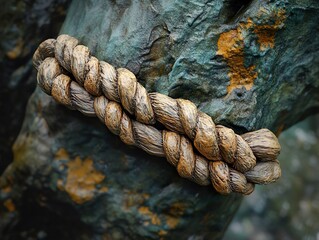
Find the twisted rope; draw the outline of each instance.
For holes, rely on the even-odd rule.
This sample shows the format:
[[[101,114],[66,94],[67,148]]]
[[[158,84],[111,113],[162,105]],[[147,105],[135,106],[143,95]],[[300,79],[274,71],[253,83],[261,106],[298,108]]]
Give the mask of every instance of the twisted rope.
[[[192,102],[182,99],[174,99],[159,93],[147,93],[146,89],[137,81],[135,75],[128,70],[123,68],[116,69],[111,65],[92,56],[88,48],[79,44],[78,40],[67,35],[61,35],[56,39],[49,39],[40,44],[33,57],[33,64],[38,71],[37,78],[38,84],[44,92],[52,96],[55,100],[71,109],[77,110],[88,116],[97,116],[108,128],[111,132],[119,136],[124,143],[136,146],[153,155],[166,158],[177,170],[180,176],[193,181],[201,185],[207,185],[211,183],[218,192],[224,194],[234,192],[249,194],[254,190],[254,184],[266,184],[276,181],[281,175],[279,163],[276,159],[280,151],[280,146],[275,135],[267,129],[263,129],[241,135],[235,134],[233,130],[220,125],[216,126],[211,118],[206,114],[198,110]],[[157,121],[162,123],[166,130],[161,131],[152,126]],[[193,145],[199,153],[194,152]],[[131,120],[132,116],[137,120]]]

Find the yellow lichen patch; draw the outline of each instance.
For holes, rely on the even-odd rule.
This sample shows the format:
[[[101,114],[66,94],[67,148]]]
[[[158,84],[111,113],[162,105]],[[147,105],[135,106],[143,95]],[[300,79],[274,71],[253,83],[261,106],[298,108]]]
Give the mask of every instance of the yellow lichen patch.
[[[171,205],[169,210],[169,214],[173,216],[182,216],[187,208],[187,204],[183,202],[176,202]]]
[[[222,33],[219,38],[217,45],[218,45],[218,49],[217,54],[222,56],[225,58],[228,65],[230,69],[230,71],[228,75],[230,79],[230,84],[227,88],[227,92],[230,93],[233,89],[238,88],[245,87],[248,91],[252,88],[254,80],[257,78],[257,72],[255,72],[255,67],[254,65],[246,67],[244,63],[244,45],[242,31],[242,25],[237,29]]]
[[[140,192],[130,191],[126,191],[125,193],[123,203],[124,201],[124,208],[125,210],[129,210],[132,206],[136,206],[141,205],[148,199],[150,195],[146,193]]]
[[[276,13],[273,13],[274,24],[262,25],[256,25],[254,28],[254,32],[257,36],[258,42],[260,45],[260,51],[264,51],[269,48],[273,48],[275,44],[275,34],[282,24],[286,18],[285,11],[281,10]]]
[[[8,193],[12,191],[10,190],[12,190],[10,186],[6,186],[0,190],[4,193]]]
[[[168,232],[164,230],[160,230],[158,233],[159,236],[162,237],[168,234]]]
[[[60,190],[65,191],[68,193],[72,200],[78,204],[82,204],[92,199],[96,193],[101,192],[107,192],[109,188],[105,187],[97,188],[96,185],[101,183],[104,180],[105,176],[100,172],[95,169],[93,164],[93,160],[89,158],[83,160],[79,157],[77,157],[73,160],[69,160],[66,164],[67,172],[66,180],[59,179],[57,182],[57,186]],[[56,159],[70,159],[66,151],[60,149],[57,153]]]
[[[238,30],[237,29],[235,30],[231,30],[227,32],[222,33],[219,38],[218,43],[218,50],[217,54],[222,56],[227,59],[242,53],[243,44],[242,40],[243,40],[242,36]]]
[[[170,207],[168,212],[166,215],[166,224],[170,229],[174,229],[178,225],[180,217],[183,215],[188,206],[186,203],[182,202],[174,202]]]
[[[141,206],[138,210],[140,214],[145,215],[149,220],[150,218],[151,223],[154,225],[160,225],[161,223],[161,221],[157,215],[151,211],[150,210],[149,208],[145,206]],[[149,223],[147,220],[144,224],[144,225],[148,225]]]
[[[104,193],[108,192],[109,190],[109,188],[104,186],[105,187],[100,188],[99,192]]]
[[[176,226],[177,226],[179,222],[179,218],[171,216],[167,216],[166,219],[166,223],[169,228],[172,229],[176,228]]]
[[[69,159],[69,155],[68,153],[64,148],[60,148],[56,153],[55,156],[55,160],[58,160]]]
[[[19,57],[21,54],[23,50],[23,47],[24,43],[22,39],[19,39],[16,46],[11,50],[6,53],[6,54],[8,58],[13,60]]]
[[[275,39],[275,35],[276,29],[272,28],[272,26],[263,25],[261,26],[256,26],[254,30],[258,38],[258,41],[260,45],[260,50],[263,51],[267,49],[268,48],[272,48],[274,47]]]
[[[14,204],[12,200],[10,199],[6,199],[8,200],[4,201],[3,205],[6,207],[9,212],[14,212],[15,210],[16,209]]]
[[[227,89],[227,94],[231,93],[235,89],[245,87],[247,91],[252,88],[254,81],[258,76],[255,65],[245,66],[244,40],[245,36],[251,36],[251,33],[256,34],[258,42],[260,46],[260,51],[263,51],[269,48],[273,48],[275,43],[275,34],[282,24],[285,18],[285,12],[281,9],[280,11],[271,13],[270,16],[272,23],[259,25],[255,24],[252,19],[249,18],[244,22],[239,23],[236,29],[234,29],[221,33],[217,43],[218,50],[216,54],[222,56],[226,61],[229,68],[229,72],[228,75],[230,79],[230,83]],[[260,11],[260,15],[265,14],[265,10],[261,9]]]

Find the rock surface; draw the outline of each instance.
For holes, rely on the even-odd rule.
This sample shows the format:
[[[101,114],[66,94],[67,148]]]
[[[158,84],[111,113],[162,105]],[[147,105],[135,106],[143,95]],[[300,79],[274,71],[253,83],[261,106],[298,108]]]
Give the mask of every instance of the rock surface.
[[[66,9],[69,4],[66,0],[51,0],[43,1],[29,0],[25,1],[19,0],[14,0],[6,1],[0,0],[1,7],[0,12],[0,33],[1,37],[0,42],[0,105],[1,124],[6,127],[0,128],[0,173],[2,173],[7,166],[13,159],[11,147],[18,134],[22,124],[28,99],[34,90],[36,84],[34,72],[31,59],[34,51],[39,43],[47,38],[56,36],[62,24],[66,14]]]
[[[241,5],[236,1],[127,1],[81,1],[72,2],[61,32],[69,34],[79,39],[92,50],[94,55],[119,67],[126,67],[132,70],[149,91],[158,91],[176,98],[180,97],[192,100],[219,123],[232,127],[239,133],[263,127],[279,132],[309,114],[318,110],[319,98],[318,39],[314,38],[319,17],[316,1],[243,1]],[[211,187],[200,187],[179,177],[173,168],[163,159],[155,158],[121,143],[119,139],[109,133],[97,119],[90,119],[57,104],[37,88],[29,102],[23,127],[14,146],[14,161],[0,178],[0,235],[5,239],[152,239],[219,239],[239,206],[241,197],[234,194],[227,196],[218,195]]]
[[[317,24],[319,20],[317,4],[316,0],[262,1],[232,1],[206,0],[168,1],[148,0],[144,2],[127,0],[109,1],[76,1],[71,6],[61,32],[66,33],[79,39],[100,59],[108,61],[118,67],[126,67],[136,73],[139,79],[149,90],[164,93],[175,98],[179,97],[192,100],[204,111],[213,117],[216,122],[231,126],[238,131],[249,131],[265,127],[279,132],[319,109],[319,67],[318,49],[319,45]]]

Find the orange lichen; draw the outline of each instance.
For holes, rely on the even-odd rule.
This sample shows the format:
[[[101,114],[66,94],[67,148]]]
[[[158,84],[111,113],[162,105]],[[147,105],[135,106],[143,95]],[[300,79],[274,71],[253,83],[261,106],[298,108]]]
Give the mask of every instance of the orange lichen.
[[[244,63],[244,46],[242,30],[242,26],[245,25],[241,25],[235,30],[231,30],[227,32],[222,33],[219,38],[217,45],[218,45],[218,49],[217,54],[222,56],[225,58],[230,69],[228,76],[230,77],[230,84],[227,88],[227,92],[230,93],[233,89],[238,88],[245,87],[248,91],[252,88],[254,80],[257,78],[257,72],[255,72],[255,67],[254,65],[246,67]]]
[[[187,204],[183,202],[176,202],[172,204],[169,210],[169,214],[173,216],[182,216],[187,208]]]
[[[243,40],[242,36],[238,30],[237,29],[235,30],[231,30],[227,32],[222,33],[219,38],[218,43],[218,50],[217,54],[222,56],[227,59],[242,53],[243,44]]]
[[[55,156],[55,160],[58,160],[69,159],[69,155],[68,153],[64,148],[60,148],[56,153]]]
[[[275,20],[273,24],[265,25],[256,25],[254,28],[254,32],[257,36],[258,42],[260,45],[260,51],[264,51],[269,48],[273,48],[275,44],[275,34],[282,24],[283,22],[286,18],[285,11],[281,10],[276,13],[273,13],[272,18]]]
[[[164,230],[160,230],[158,233],[159,236],[162,237],[168,234],[168,232]]]
[[[6,186],[4,187],[0,190],[4,193],[8,193],[12,191],[10,190],[12,190],[10,186]]]
[[[123,201],[124,203],[124,208],[125,210],[129,210],[132,206],[136,206],[141,205],[151,196],[149,194],[141,192],[130,191],[126,191],[124,197]]]
[[[160,225],[161,223],[161,221],[159,217],[149,209],[150,208],[146,206],[142,206],[137,210],[141,213],[139,214],[145,215],[149,220],[150,218],[151,223],[154,225]],[[145,224],[143,225],[147,225],[146,226],[149,224],[149,221],[147,221],[143,223]]]
[[[184,213],[188,206],[186,203],[182,202],[174,202],[170,207],[165,219],[166,219],[166,225],[171,229],[175,229],[178,224],[180,220],[180,218]]]
[[[255,32],[258,38],[258,41],[260,45],[260,50],[263,51],[267,49],[268,48],[272,48],[274,47],[275,39],[275,35],[276,29],[271,26],[267,25],[263,25],[259,26],[256,26],[254,30],[254,34]]]
[[[66,163],[67,171],[67,175],[66,180],[58,179],[57,186],[60,190],[65,191],[68,193],[72,200],[78,204],[82,204],[92,199],[96,193],[101,192],[107,192],[109,188],[105,187],[101,187],[100,189],[97,189],[96,185],[101,183],[104,179],[106,177],[100,172],[95,169],[93,164],[93,160],[89,158],[83,160],[79,157],[77,157],[73,160],[69,160],[69,156],[65,150],[60,149],[56,155],[56,159],[64,159],[69,161]]]
[[[169,228],[172,229],[176,228],[176,226],[177,226],[179,222],[179,218],[171,216],[168,215],[166,218],[166,223]]]
[[[104,193],[108,192],[109,190],[109,188],[104,186],[105,187],[101,187],[99,191],[99,192]]]
[[[285,12],[282,10],[271,13],[271,20],[275,20],[270,24],[256,25],[250,17],[244,22],[239,23],[236,29],[221,33],[217,43],[218,50],[216,54],[223,57],[226,61],[230,69],[228,75],[230,79],[230,83],[227,89],[227,94],[231,93],[234,89],[243,87],[249,90],[253,87],[254,81],[258,76],[255,65],[245,66],[244,40],[245,36],[249,36],[252,34],[246,34],[252,32],[256,34],[258,42],[260,46],[260,51],[264,51],[269,48],[273,48],[275,43],[275,34],[282,24],[285,18]],[[265,10],[260,8],[260,15],[265,14]]]
[[[3,205],[6,207],[9,212],[14,212],[15,210],[16,209],[14,204],[12,200],[10,199],[6,199],[8,200],[4,201]]]
[[[24,43],[22,39],[19,39],[16,46],[11,50],[6,53],[6,55],[8,58],[13,60],[19,57],[21,54],[23,50]]]

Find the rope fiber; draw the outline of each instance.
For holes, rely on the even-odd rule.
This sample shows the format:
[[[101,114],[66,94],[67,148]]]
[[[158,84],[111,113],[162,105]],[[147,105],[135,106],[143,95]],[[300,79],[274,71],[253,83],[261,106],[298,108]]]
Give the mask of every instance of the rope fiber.
[[[97,116],[113,134],[118,135],[125,144],[138,147],[152,155],[166,158],[168,162],[174,166],[181,177],[191,180],[201,185],[211,185],[221,194],[236,192],[243,194],[250,194],[254,189],[254,184],[267,184],[276,181],[281,175],[281,170],[277,158],[280,152],[280,145],[275,135],[267,129],[262,129],[241,135],[237,135],[232,129],[219,125],[215,125],[211,117],[197,109],[194,103],[184,99],[174,99],[159,93],[149,93],[137,80],[134,74],[125,68],[116,69],[105,61],[100,61],[95,57],[91,55],[88,48],[80,44],[78,40],[68,35],[61,35],[56,39],[49,39],[41,43],[35,52],[33,58],[34,67],[38,70],[37,77],[38,84],[45,93],[52,96],[57,102],[64,105],[73,110],[77,110],[88,116]],[[164,126],[166,130],[158,130],[153,126],[158,121]]]

